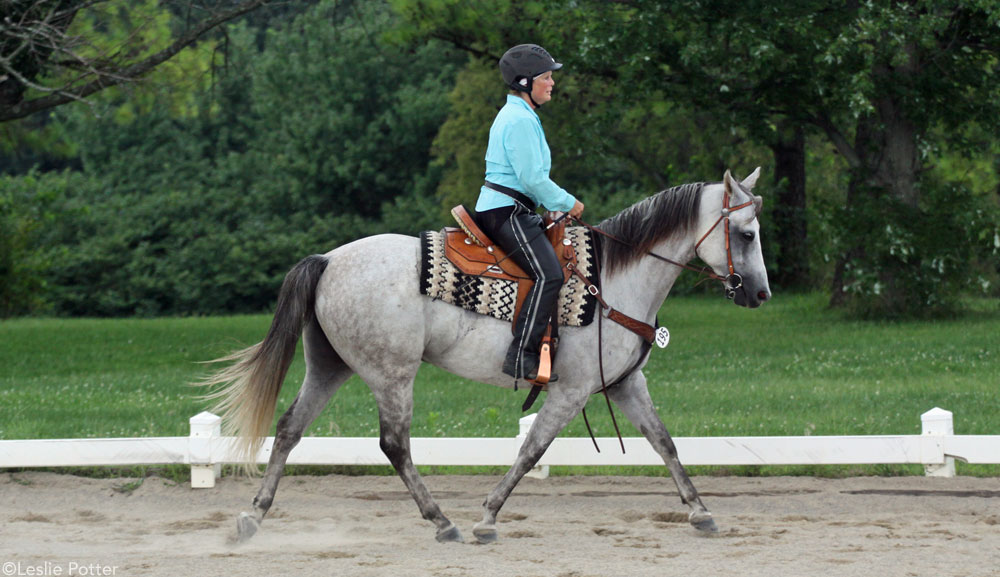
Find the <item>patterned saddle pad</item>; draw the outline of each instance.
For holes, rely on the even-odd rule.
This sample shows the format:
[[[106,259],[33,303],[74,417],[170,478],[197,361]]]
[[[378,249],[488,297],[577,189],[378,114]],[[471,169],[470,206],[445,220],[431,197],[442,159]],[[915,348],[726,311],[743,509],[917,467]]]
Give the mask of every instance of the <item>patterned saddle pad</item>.
[[[420,293],[432,298],[505,321],[512,322],[517,296],[518,284],[513,281],[464,274],[445,257],[445,237],[441,231],[425,231],[420,234],[421,259],[420,276]],[[592,322],[597,305],[596,298],[588,292],[582,281],[573,274],[562,286],[557,307],[559,324],[563,326],[586,326]],[[572,241],[577,257],[577,265],[581,273],[598,285],[595,241],[589,231],[582,227],[566,227],[566,237]]]

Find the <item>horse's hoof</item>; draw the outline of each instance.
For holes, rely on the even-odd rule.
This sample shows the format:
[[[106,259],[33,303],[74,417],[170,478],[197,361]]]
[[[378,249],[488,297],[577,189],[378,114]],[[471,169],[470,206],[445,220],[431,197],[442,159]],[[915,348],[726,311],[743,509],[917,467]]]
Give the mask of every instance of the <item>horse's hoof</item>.
[[[242,512],[237,519],[237,542],[241,543],[245,542],[255,535],[260,526],[260,522],[250,514],[246,512]]]
[[[448,527],[438,530],[436,537],[436,541],[443,543],[450,542],[465,543],[461,533],[454,524],[449,524]]]
[[[711,513],[706,511],[704,512],[692,512],[689,516],[689,522],[693,527],[699,531],[707,533],[718,533],[718,528],[713,519]]]
[[[498,541],[498,534],[494,526],[477,527],[472,531],[478,543],[485,544],[493,543]]]

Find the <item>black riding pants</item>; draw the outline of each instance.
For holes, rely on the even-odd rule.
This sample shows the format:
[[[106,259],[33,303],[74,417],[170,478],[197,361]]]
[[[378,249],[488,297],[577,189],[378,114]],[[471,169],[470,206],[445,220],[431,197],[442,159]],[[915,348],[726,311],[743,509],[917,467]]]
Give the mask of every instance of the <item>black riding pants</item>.
[[[490,210],[477,214],[476,220],[482,230],[519,266],[535,279],[535,283],[527,296],[514,326],[514,339],[507,352],[503,368],[505,373],[518,378],[530,376],[538,370],[540,345],[551,316],[555,313],[559,292],[563,282],[563,273],[556,254],[545,234],[541,217],[519,205]]]

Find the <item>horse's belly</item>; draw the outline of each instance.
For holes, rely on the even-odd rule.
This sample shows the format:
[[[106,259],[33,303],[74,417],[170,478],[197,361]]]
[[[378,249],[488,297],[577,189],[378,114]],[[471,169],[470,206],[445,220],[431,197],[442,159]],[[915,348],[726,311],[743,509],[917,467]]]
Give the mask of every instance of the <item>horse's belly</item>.
[[[425,301],[426,334],[423,360],[461,377],[498,386],[513,387],[513,379],[502,374],[501,369],[506,350],[512,339],[509,324],[490,317],[469,312],[452,305],[424,297]]]

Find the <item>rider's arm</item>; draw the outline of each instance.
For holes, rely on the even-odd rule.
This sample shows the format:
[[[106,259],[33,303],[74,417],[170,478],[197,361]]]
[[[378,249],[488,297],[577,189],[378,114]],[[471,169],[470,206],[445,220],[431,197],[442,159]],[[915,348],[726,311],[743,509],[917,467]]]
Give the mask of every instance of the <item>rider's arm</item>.
[[[544,134],[539,126],[528,119],[522,119],[509,127],[505,134],[504,145],[511,165],[525,193],[531,197],[539,204],[550,210],[571,211],[575,206],[577,201],[573,196],[549,178],[550,163],[544,150],[548,146],[544,142]]]

